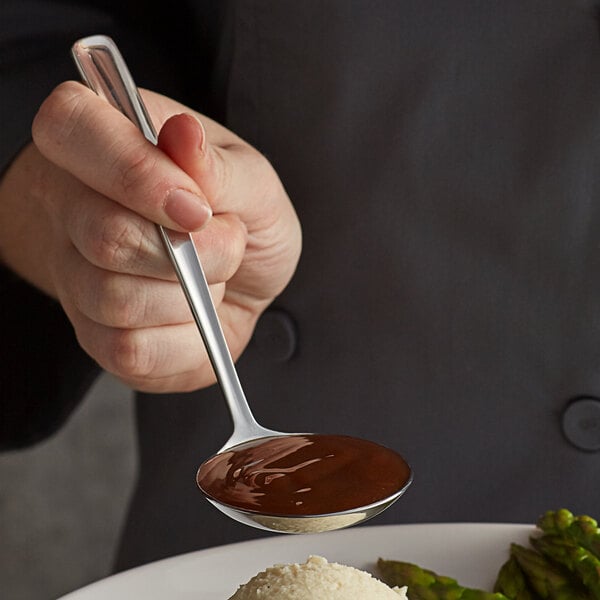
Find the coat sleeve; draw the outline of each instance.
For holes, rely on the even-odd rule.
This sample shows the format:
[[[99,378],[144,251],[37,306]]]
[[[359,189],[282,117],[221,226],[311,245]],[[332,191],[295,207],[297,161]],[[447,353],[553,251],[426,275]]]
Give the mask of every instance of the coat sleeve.
[[[0,450],[13,449],[33,444],[52,434],[66,421],[100,371],[99,367],[79,347],[69,322],[58,304],[35,289],[6,269],[0,268]],[[53,87],[63,80],[75,78],[76,71],[69,55],[69,49],[74,40],[83,35],[112,31],[112,22],[110,16],[95,8],[90,8],[81,3],[76,7],[60,3],[23,0],[5,0],[0,6],[0,115],[2,119],[2,134],[0,138],[0,173],[4,172],[16,154],[30,139],[30,126],[37,108]]]
[[[209,32],[181,31],[193,21],[182,13],[183,2],[174,11],[168,3],[152,4],[139,11],[139,3],[122,0],[80,0],[71,3],[48,0],[3,0],[0,4],[0,115],[2,119],[2,133],[0,137],[0,174],[8,167],[15,156],[30,140],[31,122],[41,102],[59,82],[79,77],[69,52],[73,42],[82,37],[102,33],[113,37],[126,58],[138,85],[150,88],[200,109],[209,87],[207,65],[211,59]],[[10,272],[0,267],[0,450],[30,445],[51,435],[67,420],[101,370],[79,347],[70,323],[57,303],[43,295]],[[192,53],[185,45],[190,40],[202,40],[201,51]],[[202,91],[190,93],[189,81],[203,81]],[[198,2],[195,8],[208,10],[214,3]],[[201,19],[214,23],[214,16],[207,14]]]
[[[2,341],[0,345],[0,450],[14,449],[34,444],[55,432],[67,420],[101,370],[88,355],[80,349],[69,322],[58,304],[6,270],[1,270],[0,275],[0,329]]]

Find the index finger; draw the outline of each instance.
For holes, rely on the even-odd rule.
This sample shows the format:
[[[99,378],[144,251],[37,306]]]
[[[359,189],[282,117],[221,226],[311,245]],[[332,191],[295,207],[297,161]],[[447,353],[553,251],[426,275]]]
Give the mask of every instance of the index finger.
[[[95,190],[154,222],[178,231],[193,231],[201,229],[213,214],[209,204],[196,182],[159,149],[149,142],[127,118],[83,85],[75,82],[66,82],[59,85],[42,104],[33,122],[32,131],[34,143],[45,157]]]

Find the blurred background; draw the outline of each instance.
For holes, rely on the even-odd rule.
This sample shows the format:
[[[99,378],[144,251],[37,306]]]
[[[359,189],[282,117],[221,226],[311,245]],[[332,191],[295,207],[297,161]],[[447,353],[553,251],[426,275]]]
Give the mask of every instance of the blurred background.
[[[54,437],[32,448],[20,452],[0,453],[0,597],[4,600],[51,600],[109,574],[119,533],[135,477],[136,461],[132,393],[113,378],[103,374],[71,419]]]

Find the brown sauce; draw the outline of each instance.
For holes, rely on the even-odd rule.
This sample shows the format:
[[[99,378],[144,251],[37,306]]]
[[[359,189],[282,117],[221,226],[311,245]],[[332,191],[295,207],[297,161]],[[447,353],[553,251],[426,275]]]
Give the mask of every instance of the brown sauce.
[[[246,443],[214,456],[201,465],[197,475],[197,484],[207,496],[224,504],[247,511],[280,516],[317,515],[354,509],[374,503],[394,495],[406,486],[411,476],[410,467],[396,452],[372,442],[347,436],[316,434],[303,434],[266,438]]]

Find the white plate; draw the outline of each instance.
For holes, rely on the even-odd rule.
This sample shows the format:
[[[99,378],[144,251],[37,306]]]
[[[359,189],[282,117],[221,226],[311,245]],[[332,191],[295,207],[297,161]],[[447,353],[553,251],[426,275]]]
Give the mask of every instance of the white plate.
[[[529,536],[534,530],[533,525],[468,523],[464,524],[429,524],[362,527],[320,534],[297,536],[280,536],[218,547],[166,559],[125,572],[95,583],[63,597],[63,600],[130,600],[134,598],[142,600],[226,600],[242,584],[258,572],[275,563],[290,562],[303,562],[311,554],[322,555],[331,562],[337,562],[372,571],[378,557],[413,562],[442,574],[452,576],[464,585],[491,590],[498,570],[507,557],[511,541],[527,545]]]

